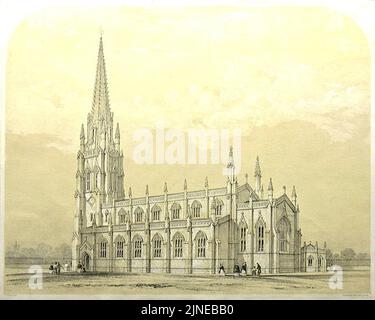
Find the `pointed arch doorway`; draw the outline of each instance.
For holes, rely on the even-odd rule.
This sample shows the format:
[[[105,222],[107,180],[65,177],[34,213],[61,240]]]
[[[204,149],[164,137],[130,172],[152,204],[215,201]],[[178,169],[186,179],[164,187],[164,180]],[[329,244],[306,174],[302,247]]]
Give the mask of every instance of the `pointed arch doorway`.
[[[85,252],[83,252],[82,257],[82,263],[86,271],[89,271],[90,269],[90,256]]]

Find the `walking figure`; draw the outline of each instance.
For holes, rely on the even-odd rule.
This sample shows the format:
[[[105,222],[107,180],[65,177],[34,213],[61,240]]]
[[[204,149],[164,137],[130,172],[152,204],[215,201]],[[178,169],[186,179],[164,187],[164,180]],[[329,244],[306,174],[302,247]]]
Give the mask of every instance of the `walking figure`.
[[[60,274],[61,269],[61,265],[58,261],[56,264],[56,273],[59,274]]]
[[[82,272],[82,265],[80,260],[77,265],[77,272],[80,273]]]
[[[242,275],[246,275],[247,273],[247,265],[245,261],[242,265],[241,273]]]
[[[257,263],[257,275],[260,276],[261,274],[261,267],[259,263]]]
[[[57,262],[55,262],[53,266],[53,273],[56,274],[57,274]]]
[[[225,276],[225,270],[223,265],[221,264],[220,263],[219,274],[220,275]]]

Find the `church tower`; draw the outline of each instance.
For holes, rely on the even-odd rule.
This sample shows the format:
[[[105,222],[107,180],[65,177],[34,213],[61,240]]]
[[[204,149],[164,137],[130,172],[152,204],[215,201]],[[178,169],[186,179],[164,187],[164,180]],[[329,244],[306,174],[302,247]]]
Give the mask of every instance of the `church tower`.
[[[100,38],[93,98],[91,110],[87,117],[86,130],[82,123],[80,138],[80,148],[78,152],[77,159],[76,190],[75,194],[76,200],[76,214],[77,222],[75,225],[75,231],[79,234],[80,228],[94,225],[99,226],[107,224],[110,218],[102,214],[102,208],[103,204],[113,205],[115,200],[124,198],[124,186],[123,153],[120,147],[120,130],[118,122],[114,133],[113,113],[110,108],[109,94],[108,89],[102,35]]]

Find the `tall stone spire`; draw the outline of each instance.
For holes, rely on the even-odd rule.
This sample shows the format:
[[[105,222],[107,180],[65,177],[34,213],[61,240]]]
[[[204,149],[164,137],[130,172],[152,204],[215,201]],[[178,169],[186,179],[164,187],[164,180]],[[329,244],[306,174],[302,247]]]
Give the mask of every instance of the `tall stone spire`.
[[[115,200],[125,199],[124,186],[123,157],[123,153],[120,147],[120,137],[119,126],[117,126],[116,139],[113,139],[113,114],[110,109],[106,70],[103,47],[103,39],[100,37],[94,89],[91,109],[87,116],[87,126],[82,125],[80,135],[80,147],[77,157],[77,170],[76,179],[74,233],[72,248],[72,262],[74,267],[78,264],[80,257],[80,253],[78,249],[81,245],[82,236],[82,228],[100,226],[102,226],[107,222],[103,220],[102,209],[103,205],[113,204]],[[109,215],[107,221],[109,226],[116,221],[115,216]],[[129,189],[129,198],[132,198],[130,187]],[[90,199],[88,206],[87,199]]]
[[[102,36],[100,36],[99,50],[98,55],[96,74],[96,78],[95,82],[93,99],[92,106],[92,111],[94,116],[98,117],[102,116],[107,113],[110,109],[109,96],[108,91],[106,70],[105,63],[103,44]]]

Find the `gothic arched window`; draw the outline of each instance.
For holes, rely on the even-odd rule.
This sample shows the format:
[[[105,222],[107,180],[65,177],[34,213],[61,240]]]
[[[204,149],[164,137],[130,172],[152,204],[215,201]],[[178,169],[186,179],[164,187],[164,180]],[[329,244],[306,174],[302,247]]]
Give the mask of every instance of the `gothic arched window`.
[[[196,237],[196,245],[197,251],[196,253],[197,257],[206,257],[206,250],[207,236],[201,231],[199,231]]]
[[[152,244],[153,246],[153,257],[156,258],[161,258],[162,256],[161,252],[162,248],[162,239],[160,235],[158,234],[156,234],[153,238]]]
[[[215,215],[222,215],[223,211],[224,205],[223,201],[220,199],[214,199],[211,206],[211,209]]]
[[[134,237],[133,242],[133,257],[136,258],[141,258],[142,256],[142,246],[143,238],[138,235]]]
[[[192,211],[192,217],[195,218],[199,218],[201,214],[200,213],[202,206],[200,202],[196,200],[193,201],[195,202],[193,202],[191,207]]]
[[[288,252],[288,239],[289,225],[285,217],[280,220],[280,221],[277,229],[278,233],[279,252]]]
[[[246,238],[246,233],[247,229],[245,224],[241,224],[240,229],[240,251],[242,252],[246,251],[246,243],[247,245]]]
[[[95,187],[98,188],[99,186],[99,174],[97,171],[95,178]]]
[[[120,210],[118,214],[119,218],[119,223],[121,224],[125,224],[127,221],[128,216],[125,211],[124,209],[120,209]]]
[[[172,219],[180,219],[180,215],[181,207],[178,203],[173,203],[172,208],[171,206],[172,215]]]
[[[177,232],[174,236],[173,239],[174,253],[174,257],[177,258],[182,258],[183,256],[183,248],[184,238],[181,234]]]
[[[221,215],[222,213],[223,208],[223,204],[221,200],[221,204],[220,202],[216,208],[216,215]]]
[[[116,251],[116,257],[119,258],[123,258],[124,256],[124,245],[125,241],[123,237],[119,236],[116,239],[115,243]]]
[[[321,256],[319,256],[318,261],[318,267],[322,267],[323,263],[323,257]]]
[[[107,241],[104,239],[102,239],[99,243],[99,258],[106,258],[107,256]]]
[[[311,267],[313,266],[313,258],[314,257],[310,256],[308,258],[308,266]]]
[[[259,223],[256,228],[256,236],[257,240],[256,241],[257,248],[256,248],[258,252],[264,252],[264,242],[265,228],[263,223]]]
[[[151,211],[152,215],[152,221],[158,221],[160,220],[161,208],[156,204],[152,207]]]
[[[143,220],[143,209],[139,207],[137,207],[134,213],[135,217],[135,222],[138,223],[142,222]]]

